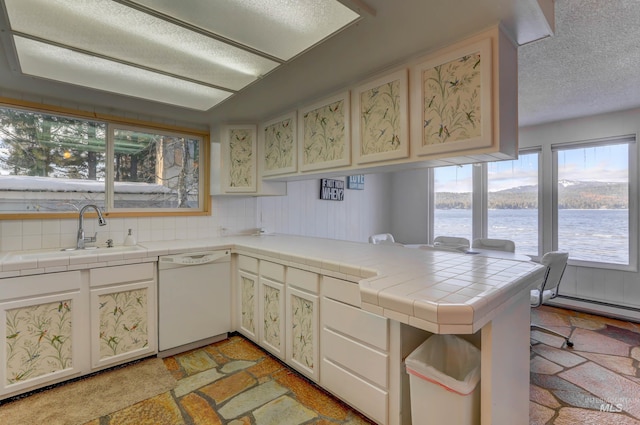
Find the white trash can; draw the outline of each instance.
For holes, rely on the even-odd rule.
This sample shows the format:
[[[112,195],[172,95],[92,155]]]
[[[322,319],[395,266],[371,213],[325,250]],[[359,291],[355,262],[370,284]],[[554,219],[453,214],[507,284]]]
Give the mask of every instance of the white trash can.
[[[478,388],[480,377],[480,350],[467,341],[454,335],[441,335],[437,334],[430,337],[410,354],[405,360],[406,370],[410,377],[410,388],[412,425],[444,424],[451,425],[473,425],[480,424],[480,392]]]

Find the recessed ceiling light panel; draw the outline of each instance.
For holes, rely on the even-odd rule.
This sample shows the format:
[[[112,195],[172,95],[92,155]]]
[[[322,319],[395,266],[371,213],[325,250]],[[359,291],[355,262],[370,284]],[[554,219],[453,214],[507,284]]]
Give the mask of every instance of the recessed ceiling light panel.
[[[207,110],[232,95],[232,93],[201,85],[138,68],[100,58],[25,38],[14,36],[14,41],[22,70],[25,74],[129,96],[141,98],[197,110]]]
[[[259,56],[209,37],[112,1],[106,0],[79,1],[74,0],[5,0],[12,30],[39,39],[133,64],[236,91],[244,87],[274,69],[279,63],[264,57]]]
[[[133,0],[131,1],[174,17],[206,30],[286,61],[311,47],[360,18],[358,14],[336,0],[225,0],[210,1],[202,0]]]

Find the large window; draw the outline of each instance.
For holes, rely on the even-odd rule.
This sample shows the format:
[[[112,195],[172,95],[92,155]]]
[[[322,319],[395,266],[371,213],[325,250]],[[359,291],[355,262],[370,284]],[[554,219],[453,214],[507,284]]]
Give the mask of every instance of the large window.
[[[633,139],[620,139],[612,141],[584,144],[558,145],[553,147],[555,163],[557,170],[557,249],[570,252],[570,259],[589,262],[606,263],[626,265],[630,264],[630,212],[629,208],[630,150],[633,145]]]
[[[473,189],[472,172],[472,164],[462,166],[451,166],[434,168],[434,236],[449,236],[462,237],[472,240],[472,193]]]
[[[534,256],[538,256],[538,164],[539,152],[524,153],[521,152],[517,160],[507,161],[499,161],[487,163],[487,207],[487,238],[509,239],[515,242],[517,252]]]
[[[31,110],[0,107],[0,214],[23,214],[27,217],[36,213],[59,213],[78,210],[85,204],[95,204],[108,212],[204,212],[207,208],[203,198],[204,167],[200,167],[203,157],[204,142],[202,135],[175,133],[143,127],[130,127],[106,121],[92,120]]]

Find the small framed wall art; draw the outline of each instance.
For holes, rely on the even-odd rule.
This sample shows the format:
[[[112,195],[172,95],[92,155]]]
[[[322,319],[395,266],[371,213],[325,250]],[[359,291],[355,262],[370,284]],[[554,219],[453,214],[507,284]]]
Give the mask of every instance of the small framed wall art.
[[[364,190],[364,186],[365,176],[361,174],[362,175],[352,175],[347,177],[347,189],[358,190]]]
[[[492,146],[492,65],[491,38],[468,46],[441,53],[437,53],[429,59],[412,67],[412,86],[411,111],[415,115],[411,117],[411,129],[412,148],[417,155],[437,154]]]
[[[352,101],[354,122],[352,126],[355,162],[359,164],[392,159],[405,158],[409,156],[408,111],[408,71],[404,69],[376,79],[357,88],[354,92]]]
[[[328,179],[324,178],[320,180],[320,200],[344,201],[344,187],[345,183],[344,180]]]
[[[259,155],[262,161],[262,175],[267,176],[291,173],[297,171],[297,131],[296,112],[294,111],[261,124],[259,134],[261,142],[258,148],[264,151]]]
[[[350,165],[350,105],[349,92],[347,91],[314,103],[300,109],[298,116],[299,166],[301,171],[315,170]]]

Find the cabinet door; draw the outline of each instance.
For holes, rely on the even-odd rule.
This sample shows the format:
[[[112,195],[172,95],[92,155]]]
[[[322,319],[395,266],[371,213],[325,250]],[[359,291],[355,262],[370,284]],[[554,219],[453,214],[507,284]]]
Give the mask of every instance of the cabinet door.
[[[287,313],[286,330],[287,347],[286,352],[287,363],[316,382],[319,378],[319,313],[318,296],[287,286],[286,313]]]
[[[262,320],[262,326],[260,330],[260,345],[265,348],[273,354],[283,360],[285,359],[285,297],[284,284],[260,277],[260,287],[259,314]]]
[[[228,125],[221,128],[221,150],[222,156],[221,163],[223,175],[222,188],[224,192],[234,193],[235,192],[256,192],[257,188],[257,156],[256,125]]]
[[[257,276],[239,269],[238,276],[238,303],[239,301],[238,311],[240,316],[238,319],[239,327],[238,331],[251,340],[258,343],[256,320],[258,316],[257,308],[258,306],[258,281]]]
[[[84,352],[82,341],[85,311],[82,306],[80,291],[30,298],[12,302],[0,303],[0,321],[5,325],[0,327],[0,341],[5,342],[0,352],[0,395],[22,392],[27,389],[58,381],[81,373],[82,365],[87,363],[80,358]]]
[[[157,302],[155,281],[148,281],[100,288],[90,290],[91,306],[91,360],[92,368],[100,368],[155,353],[157,349],[156,308]]]

